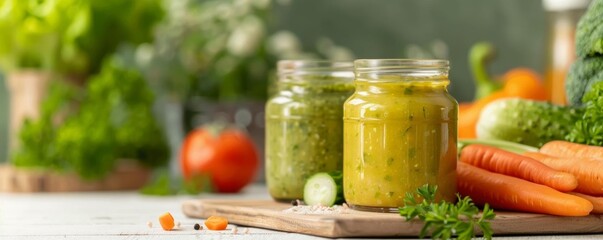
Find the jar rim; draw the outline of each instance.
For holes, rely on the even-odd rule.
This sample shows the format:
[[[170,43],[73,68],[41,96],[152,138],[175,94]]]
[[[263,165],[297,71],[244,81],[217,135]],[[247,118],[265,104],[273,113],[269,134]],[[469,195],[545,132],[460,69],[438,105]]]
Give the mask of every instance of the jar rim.
[[[352,82],[355,75],[353,62],[349,61],[310,60],[280,60],[277,64],[277,74],[279,78],[279,82],[302,82],[306,81],[330,83],[337,82]],[[315,80],[321,80],[319,81],[313,81]]]
[[[448,60],[438,59],[359,59],[354,61],[355,69],[356,81],[370,81],[387,82],[410,81],[434,81],[447,79],[450,68]]]
[[[444,59],[358,59],[354,61],[354,66],[356,71],[364,71],[385,70],[406,69],[429,70],[449,70],[449,61]]]
[[[277,63],[277,73],[282,74],[293,73],[298,71],[309,72],[315,72],[338,71],[348,71],[352,72],[354,67],[353,62],[349,61],[341,61],[319,60],[279,60]]]

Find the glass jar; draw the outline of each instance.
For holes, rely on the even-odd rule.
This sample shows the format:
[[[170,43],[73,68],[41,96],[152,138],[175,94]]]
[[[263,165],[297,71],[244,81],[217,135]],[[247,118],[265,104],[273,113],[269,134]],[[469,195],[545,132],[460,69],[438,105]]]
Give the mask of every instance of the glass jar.
[[[545,81],[546,88],[551,102],[560,105],[566,105],[567,102],[565,90],[565,78],[570,67],[576,58],[575,47],[575,35],[578,22],[588,6],[590,0],[543,0],[543,6],[547,12],[548,26],[548,38]]]
[[[343,103],[353,92],[353,64],[349,62],[307,61],[279,61],[277,68],[279,78],[276,84],[276,94],[269,99],[266,106],[266,144],[265,148],[266,160],[266,181],[270,195],[276,200],[287,201],[303,198],[303,187],[308,177],[318,172],[342,170],[343,148]]]
[[[436,197],[439,200],[455,201],[456,191],[457,131],[458,102],[447,92],[449,64],[447,60],[427,60],[386,59],[382,60],[358,60],[354,61],[356,76],[355,82],[356,92],[344,103],[344,192],[345,198],[350,207],[359,210],[386,212],[398,212],[397,208],[403,206],[405,194],[414,191],[423,184],[438,185]]]

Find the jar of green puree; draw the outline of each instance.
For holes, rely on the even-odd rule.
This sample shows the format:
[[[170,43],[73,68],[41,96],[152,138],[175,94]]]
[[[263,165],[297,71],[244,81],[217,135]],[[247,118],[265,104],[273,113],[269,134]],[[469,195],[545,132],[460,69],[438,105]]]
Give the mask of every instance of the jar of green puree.
[[[266,162],[265,166],[267,187],[271,196],[278,201],[287,201],[303,198],[303,190],[305,182],[310,176],[318,172],[342,170],[343,166],[343,103],[354,91],[353,81],[354,77],[352,62],[340,62],[305,60],[294,60],[278,61],[277,71],[276,92],[268,101],[266,105],[266,141],[265,148]]]

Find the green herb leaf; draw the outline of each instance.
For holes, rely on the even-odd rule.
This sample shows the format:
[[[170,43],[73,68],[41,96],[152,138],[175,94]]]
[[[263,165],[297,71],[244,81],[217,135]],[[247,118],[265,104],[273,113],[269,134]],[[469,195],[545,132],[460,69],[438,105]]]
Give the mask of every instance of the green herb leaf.
[[[599,146],[603,146],[603,111],[600,110],[603,108],[603,82],[599,82],[592,85],[592,88],[584,96],[582,100],[586,107],[581,119],[577,121],[566,137],[567,141],[578,143]]]
[[[418,188],[415,194],[407,193],[404,199],[404,207],[399,208],[400,215],[404,217],[408,221],[417,218],[424,222],[424,224],[418,237],[423,238],[430,233],[433,239],[449,239],[456,235],[458,239],[472,239],[475,235],[474,229],[476,225],[482,230],[484,239],[491,239],[493,234],[489,220],[496,218],[493,210],[486,204],[481,215],[477,217],[479,213],[479,209],[468,196],[463,198],[457,196],[459,201],[455,204],[442,201],[435,204],[435,199],[437,186],[424,185]],[[416,199],[422,199],[419,203]]]

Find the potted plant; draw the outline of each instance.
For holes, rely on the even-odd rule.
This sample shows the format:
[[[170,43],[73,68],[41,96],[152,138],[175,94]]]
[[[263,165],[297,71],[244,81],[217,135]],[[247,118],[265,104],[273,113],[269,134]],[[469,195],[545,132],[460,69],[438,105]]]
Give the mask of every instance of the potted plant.
[[[11,146],[16,146],[15,135],[26,117],[36,117],[50,78],[56,78],[71,82],[81,86],[88,76],[98,71],[104,57],[114,52],[121,43],[138,44],[152,39],[151,29],[164,14],[159,0],[128,1],[112,0],[105,1],[83,0],[34,1],[7,0],[0,4],[0,27],[3,36],[0,40],[0,70],[7,76],[6,83],[11,96]]]
[[[119,78],[131,75],[125,67],[116,67],[114,61],[105,58],[114,53],[120,45],[126,44],[135,45],[152,40],[152,28],[164,16],[161,0],[150,0],[132,1],[110,0],[101,1],[91,0],[24,1],[16,0],[0,1],[0,31],[4,33],[0,41],[0,70],[5,74],[11,102],[10,116],[10,152],[20,166],[23,162],[15,155],[25,152],[32,153],[40,146],[24,144],[23,136],[34,133],[32,129],[37,130],[39,134],[46,133],[47,129],[34,129],[38,127],[62,128],[80,120],[74,120],[85,114],[84,104],[90,101],[88,79]],[[30,165],[51,169],[62,169],[77,173],[85,177],[74,162],[69,168],[66,160],[59,164],[47,165],[53,158],[43,154],[44,159],[39,159]],[[65,111],[43,103],[52,102],[52,97],[59,98],[66,92],[76,92],[69,98],[73,112]],[[67,83],[67,87],[52,87],[56,82]],[[51,118],[52,125],[44,125],[45,118]],[[100,170],[103,174],[90,178],[99,178],[108,174]],[[140,78],[131,76],[129,82]],[[78,161],[87,162],[86,158]],[[127,156],[113,156],[122,158]],[[43,145],[52,145],[45,142]],[[58,138],[63,135],[53,136]],[[104,106],[110,108],[116,106]]]

